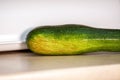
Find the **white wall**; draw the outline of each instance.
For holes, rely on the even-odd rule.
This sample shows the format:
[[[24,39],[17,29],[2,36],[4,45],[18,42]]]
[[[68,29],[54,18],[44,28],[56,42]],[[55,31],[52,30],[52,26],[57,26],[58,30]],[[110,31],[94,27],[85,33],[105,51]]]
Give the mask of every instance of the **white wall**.
[[[120,0],[0,0],[0,42],[7,41],[13,41],[24,40],[27,33],[30,30],[34,27],[44,25],[50,25],[67,24],[82,24],[91,26],[95,27],[108,28],[119,28],[120,30]],[[21,36],[22,34],[22,38]]]

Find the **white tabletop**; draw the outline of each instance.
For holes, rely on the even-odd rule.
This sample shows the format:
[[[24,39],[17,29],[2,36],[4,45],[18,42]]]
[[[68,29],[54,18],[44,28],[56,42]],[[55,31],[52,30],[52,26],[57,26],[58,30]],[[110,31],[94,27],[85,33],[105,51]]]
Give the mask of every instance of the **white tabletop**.
[[[31,52],[27,51],[16,51],[14,52],[1,52],[0,55],[0,79],[3,80],[81,80],[79,79],[84,80],[119,80],[120,78],[120,52],[115,53],[114,51],[113,53],[107,52],[101,52],[91,53],[84,55],[63,56],[43,56],[33,55]]]

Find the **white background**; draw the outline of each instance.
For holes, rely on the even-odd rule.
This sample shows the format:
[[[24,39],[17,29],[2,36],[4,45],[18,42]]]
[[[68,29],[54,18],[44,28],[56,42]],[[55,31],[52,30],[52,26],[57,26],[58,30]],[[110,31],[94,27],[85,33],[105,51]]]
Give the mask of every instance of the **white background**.
[[[69,24],[82,24],[91,26],[95,27],[106,28],[119,28],[120,30],[120,0],[0,0],[0,41],[1,43],[7,41],[21,41],[25,40],[25,37],[28,32],[34,27],[44,25],[50,25]]]

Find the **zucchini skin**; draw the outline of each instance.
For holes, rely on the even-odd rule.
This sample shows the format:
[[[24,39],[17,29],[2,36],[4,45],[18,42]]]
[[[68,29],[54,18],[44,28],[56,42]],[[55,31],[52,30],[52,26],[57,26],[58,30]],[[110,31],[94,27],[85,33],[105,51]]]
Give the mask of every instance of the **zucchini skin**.
[[[105,29],[95,28],[83,25],[70,24],[66,24],[66,25],[46,26],[38,27],[32,30],[27,36],[26,41],[28,48],[32,51],[37,54],[46,55],[69,55],[82,54],[90,52],[103,51],[107,51],[120,52],[120,30],[118,29]]]

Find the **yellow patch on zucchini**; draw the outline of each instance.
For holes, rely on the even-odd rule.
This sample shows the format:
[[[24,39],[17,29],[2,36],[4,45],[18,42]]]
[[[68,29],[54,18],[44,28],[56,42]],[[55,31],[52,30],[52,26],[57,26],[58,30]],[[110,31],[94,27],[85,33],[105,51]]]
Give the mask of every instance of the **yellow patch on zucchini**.
[[[34,38],[28,41],[28,43],[30,46],[30,47],[32,50],[33,51],[37,53],[44,54],[57,54],[55,53],[60,54],[70,54],[78,52],[81,50],[84,50],[88,48],[87,42],[89,41],[85,40],[71,39],[66,40],[64,39],[55,39],[54,37],[50,37],[48,38],[42,35],[36,35],[38,36],[34,36]]]

